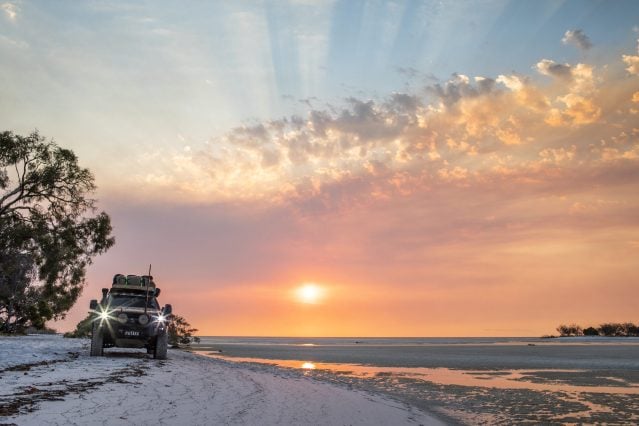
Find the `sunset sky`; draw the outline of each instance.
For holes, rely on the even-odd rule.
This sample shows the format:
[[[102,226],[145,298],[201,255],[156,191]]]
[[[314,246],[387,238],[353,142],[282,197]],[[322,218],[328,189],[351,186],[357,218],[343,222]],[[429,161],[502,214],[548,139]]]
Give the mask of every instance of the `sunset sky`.
[[[205,335],[338,336],[534,336],[551,333],[560,322],[596,325],[604,321],[639,321],[639,1],[264,1],[168,2],[0,0],[0,129],[28,135],[33,129],[78,153],[81,163],[95,173],[99,206],[111,216],[117,244],[89,267],[87,288],[65,321],[52,325],[60,330],[72,329],[116,273],[143,274],[151,262],[163,303],[169,303]]]

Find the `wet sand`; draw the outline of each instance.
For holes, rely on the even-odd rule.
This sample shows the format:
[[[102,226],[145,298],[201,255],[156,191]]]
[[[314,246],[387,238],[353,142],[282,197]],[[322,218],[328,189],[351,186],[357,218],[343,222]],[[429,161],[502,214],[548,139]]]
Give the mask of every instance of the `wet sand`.
[[[287,355],[282,359],[274,359],[236,356],[256,350],[242,345],[204,345],[200,348],[213,357],[223,357],[230,361],[273,366],[297,371],[301,374],[352,388],[382,393],[421,409],[439,414],[450,423],[469,424],[503,424],[526,423],[563,424],[598,423],[625,424],[639,422],[639,345],[635,338],[615,341],[562,340],[507,344],[428,345],[396,347],[392,348],[372,345],[357,346],[340,349],[302,344],[294,349],[282,347],[269,348],[258,352]],[[331,362],[335,360],[352,360],[360,358],[369,362]],[[293,354],[302,355],[291,360]]]

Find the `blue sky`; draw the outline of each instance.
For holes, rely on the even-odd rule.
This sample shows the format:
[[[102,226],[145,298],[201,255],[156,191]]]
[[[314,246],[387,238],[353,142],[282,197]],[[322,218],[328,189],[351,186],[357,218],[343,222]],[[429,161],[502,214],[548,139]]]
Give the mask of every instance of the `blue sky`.
[[[203,140],[249,119],[265,120],[305,111],[305,105],[297,100],[314,99],[315,104],[337,104],[349,96],[382,97],[391,92],[403,90],[407,84],[421,85],[448,79],[452,73],[492,77],[505,72],[529,73],[532,66],[545,56],[561,62],[615,55],[635,42],[632,29],[639,21],[639,6],[633,1],[598,2],[568,1],[485,1],[327,2],[317,1],[267,2],[13,2],[16,18],[1,17],[3,98],[17,101],[1,103],[3,116],[24,131],[34,127],[34,123],[20,117],[39,115],[38,126],[43,132],[79,139],[69,128],[60,133],[58,111],[65,110],[65,115],[102,129],[113,126],[135,137],[150,136],[172,144],[176,134]],[[579,28],[593,40],[594,48],[585,53],[560,42],[565,30]],[[400,70],[415,70],[413,78]],[[116,131],[109,136],[119,139]]]

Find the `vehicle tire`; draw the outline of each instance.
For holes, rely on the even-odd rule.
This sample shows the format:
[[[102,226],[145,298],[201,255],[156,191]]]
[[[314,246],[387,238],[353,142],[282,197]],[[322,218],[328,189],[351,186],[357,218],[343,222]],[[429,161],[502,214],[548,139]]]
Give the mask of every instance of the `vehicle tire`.
[[[90,352],[90,356],[103,356],[103,332],[101,328],[100,328],[98,324],[94,323],[93,325],[92,332],[91,345]]]
[[[154,351],[154,358],[163,360],[167,358],[168,340],[168,335],[166,331],[164,331],[157,335]]]

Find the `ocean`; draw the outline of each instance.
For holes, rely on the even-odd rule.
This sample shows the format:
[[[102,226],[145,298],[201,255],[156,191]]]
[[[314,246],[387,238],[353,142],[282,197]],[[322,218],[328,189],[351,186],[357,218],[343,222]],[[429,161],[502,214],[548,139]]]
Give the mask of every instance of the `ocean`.
[[[449,423],[472,424],[509,424],[523,422],[552,422],[567,423],[600,422],[609,423],[639,421],[639,338],[616,338],[590,337],[546,339],[542,338],[358,338],[202,337],[200,343],[193,345],[193,349],[213,358],[265,368],[273,368],[370,392],[383,393],[395,399],[438,415]]]

